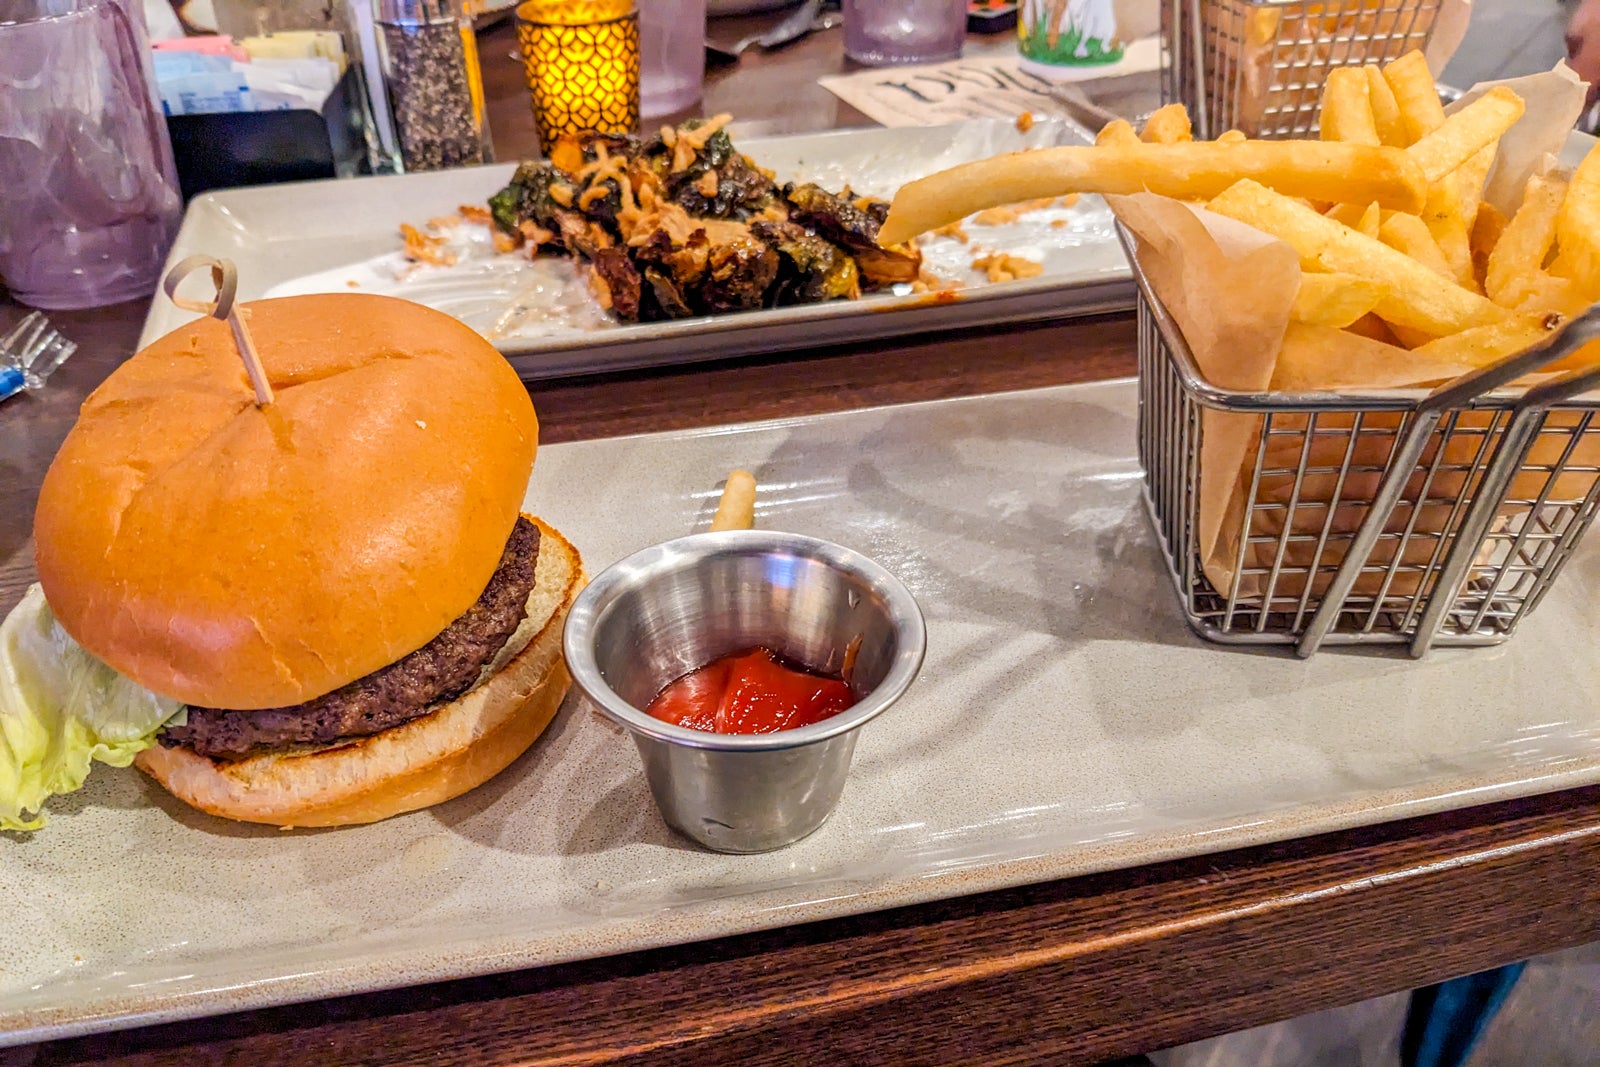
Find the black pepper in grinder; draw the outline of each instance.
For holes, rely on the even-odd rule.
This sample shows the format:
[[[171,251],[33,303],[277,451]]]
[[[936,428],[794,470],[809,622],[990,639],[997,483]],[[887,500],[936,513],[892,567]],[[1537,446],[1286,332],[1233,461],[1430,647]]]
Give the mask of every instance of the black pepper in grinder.
[[[478,56],[466,0],[373,0],[382,44],[383,71],[404,170],[409,171],[433,170],[492,161]]]

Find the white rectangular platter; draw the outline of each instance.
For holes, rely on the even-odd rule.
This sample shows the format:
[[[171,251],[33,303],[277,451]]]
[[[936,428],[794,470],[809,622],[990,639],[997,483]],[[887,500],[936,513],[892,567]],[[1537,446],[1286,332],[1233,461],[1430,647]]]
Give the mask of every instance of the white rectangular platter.
[[[508,181],[516,166],[505,164],[434,173],[264,186],[203,194],[190,203],[168,265],[197,252],[231,258],[240,269],[239,295],[244,299],[322,291],[364,291],[403,296],[453,313],[488,335],[511,303],[531,301],[538,305],[520,330],[492,338],[525,379],[619,370],[868,341],[912,334],[1124,310],[1134,305],[1134,289],[1109,210],[1099,197],[1084,197],[1074,206],[1032,212],[1013,223],[970,228],[970,245],[935,237],[923,248],[927,265],[965,286],[937,301],[925,294],[874,293],[861,299],[628,326],[604,319],[568,260],[544,256],[536,265],[520,254],[413,272],[400,256],[400,223],[423,224],[464,204],[482,205]],[[785,180],[816,180],[835,192],[843,187],[887,197],[905,181],[970,160],[1031,146],[1088,142],[1080,126],[1042,120],[1024,135],[1008,122],[976,121],[953,126],[852,130],[764,139],[733,136],[737,147]],[[969,266],[979,247],[1028,257],[1045,267],[1038,277],[991,284]],[[141,347],[194,316],[157,295],[139,341]]]
[[[653,808],[633,744],[594,712],[569,703],[537,746],[489,785],[451,803],[369,827],[299,833],[227,823],[184,809],[132,770],[97,769],[85,790],[52,806],[51,824],[31,838],[0,839],[0,895],[9,909],[0,949],[0,1042],[28,1040],[625,952],[1216,851],[1598,782],[1600,769],[1600,543],[1583,548],[1547,601],[1507,645],[1435,652],[1421,663],[1386,654],[1325,652],[1312,659],[1207,646],[1187,632],[1143,509],[1134,454],[1135,385],[1120,381],[541,449],[527,503],[580,546],[593,572],[646,545],[706,526],[724,473],[744,465],[760,478],[759,525],[823,536],[865,552],[899,574],[920,601],[929,627],[927,665],[905,699],[864,731],[841,807],[814,836],[775,854],[735,857],[702,852],[670,833]]]

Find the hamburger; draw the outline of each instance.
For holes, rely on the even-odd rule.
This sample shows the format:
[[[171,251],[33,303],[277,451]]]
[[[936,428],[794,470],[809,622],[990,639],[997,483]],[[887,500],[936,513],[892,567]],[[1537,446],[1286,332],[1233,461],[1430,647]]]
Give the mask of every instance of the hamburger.
[[[244,308],[274,400],[258,406],[228,325],[208,317],[174,330],[128,360],[89,397],[42,483],[34,527],[39,584],[56,622],[75,642],[131,683],[185,707],[134,760],[178,799],[217,816],[289,827],[366,823],[441,802],[482,784],[528,748],[550,722],[570,683],[560,652],[560,626],[584,579],[579,554],[553,527],[520,511],[538,447],[535,409],[517,376],[491,344],[453,318],[405,300],[354,293],[261,300]]]

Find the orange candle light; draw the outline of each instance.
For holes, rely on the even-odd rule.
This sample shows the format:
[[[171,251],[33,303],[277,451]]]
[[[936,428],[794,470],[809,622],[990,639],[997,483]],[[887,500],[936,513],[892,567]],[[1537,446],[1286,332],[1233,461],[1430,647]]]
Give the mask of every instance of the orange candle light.
[[[637,16],[631,0],[527,0],[516,8],[517,28],[540,141],[547,147],[559,136],[589,129],[612,133],[635,133],[639,127],[640,85],[640,41]]]

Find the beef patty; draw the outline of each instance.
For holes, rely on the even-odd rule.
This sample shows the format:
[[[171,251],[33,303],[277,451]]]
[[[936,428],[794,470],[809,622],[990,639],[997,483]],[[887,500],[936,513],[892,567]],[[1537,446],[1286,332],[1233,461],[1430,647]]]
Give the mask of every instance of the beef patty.
[[[165,746],[190,745],[200,756],[235,760],[259,751],[295,744],[322,744],[374,734],[429,713],[435,705],[453,700],[471,687],[485,666],[511,637],[526,615],[526,603],[534,585],[536,559],[540,540],[539,529],[520,515],[496,570],[478,601],[429,643],[396,662],[325,695],[292,707],[244,711],[190,706],[186,725],[168,728],[159,737]]]

